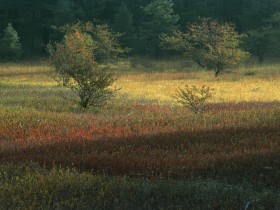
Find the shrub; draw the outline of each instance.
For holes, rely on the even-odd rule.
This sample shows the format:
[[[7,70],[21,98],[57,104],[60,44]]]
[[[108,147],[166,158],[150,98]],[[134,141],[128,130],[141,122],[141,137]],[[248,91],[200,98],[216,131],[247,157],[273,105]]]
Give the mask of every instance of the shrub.
[[[108,71],[108,67],[99,65],[94,58],[94,50],[96,46],[90,35],[77,30],[74,32],[68,32],[64,37],[63,41],[54,45],[54,46],[49,45],[48,49],[50,54],[50,60],[56,71],[59,80],[63,81],[64,85],[72,89],[80,98],[79,103],[80,107],[86,108],[89,106],[93,106],[97,107],[100,106],[114,95],[115,90],[109,88],[115,80],[114,75]]]
[[[188,108],[192,111],[197,114],[201,114],[205,109],[206,105],[205,104],[206,100],[212,97],[212,93],[214,89],[209,88],[211,87],[207,87],[204,85],[200,88],[194,86],[185,85],[185,89],[183,89],[179,88],[176,95],[173,97],[180,103],[184,106]]]

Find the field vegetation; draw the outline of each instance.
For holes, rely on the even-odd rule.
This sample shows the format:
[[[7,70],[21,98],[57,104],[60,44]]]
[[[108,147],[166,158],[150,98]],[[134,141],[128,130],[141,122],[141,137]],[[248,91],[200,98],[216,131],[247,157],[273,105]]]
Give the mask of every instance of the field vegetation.
[[[0,71],[0,209],[246,209],[278,209],[280,204],[280,144],[279,140],[280,132],[280,77],[279,64],[245,64],[238,69],[225,73],[215,79],[213,72],[204,70],[183,60],[164,60],[160,61],[135,58],[114,63],[112,67],[118,77],[114,85],[121,88],[115,98],[104,107],[96,108],[82,109],[73,100],[77,96],[53,80],[53,71],[45,61],[33,63],[29,62],[17,64],[9,63],[1,64]],[[185,84],[198,86],[207,85],[215,90],[203,114],[198,115],[183,107],[173,98],[178,86],[182,88]]]
[[[124,0],[120,1],[104,0],[12,0],[1,0],[0,7],[0,210],[28,209],[33,210],[83,209],[106,210],[162,209],[273,210],[280,209],[280,64],[279,60],[280,36],[280,2],[273,0],[236,1],[222,0]]]

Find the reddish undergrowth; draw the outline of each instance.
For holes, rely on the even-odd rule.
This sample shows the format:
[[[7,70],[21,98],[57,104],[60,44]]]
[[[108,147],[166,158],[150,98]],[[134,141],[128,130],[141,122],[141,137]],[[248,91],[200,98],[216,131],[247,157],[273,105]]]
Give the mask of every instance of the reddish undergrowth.
[[[256,185],[265,183],[267,185],[280,186],[280,125],[278,103],[264,104],[253,103],[247,104],[220,104],[211,106],[206,116],[187,116],[180,118],[177,111],[165,106],[135,106],[119,112],[110,117],[84,115],[80,118],[89,123],[73,122],[64,125],[54,124],[42,124],[34,125],[24,129],[18,126],[6,132],[2,129],[0,133],[4,140],[0,142],[1,149],[0,162],[36,162],[46,166],[59,165],[114,175],[141,176],[145,177],[186,178],[226,178],[241,181],[249,181]],[[260,119],[265,114],[266,118]]]

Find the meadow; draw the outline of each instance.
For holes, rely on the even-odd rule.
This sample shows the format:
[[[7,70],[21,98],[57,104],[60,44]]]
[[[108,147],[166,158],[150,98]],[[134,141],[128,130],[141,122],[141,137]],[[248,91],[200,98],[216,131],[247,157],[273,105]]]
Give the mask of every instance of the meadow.
[[[118,77],[115,86],[121,88],[116,97],[105,106],[99,109],[92,108],[84,110],[77,106],[73,93],[60,85],[54,80],[52,71],[46,62],[8,63],[0,65],[0,209],[280,209],[280,203],[280,64],[246,64],[239,68],[215,78],[213,72],[206,71],[184,61],[170,61],[134,60],[134,62],[122,61],[112,66]],[[183,84],[199,86],[206,85],[216,90],[204,114],[198,115],[183,107],[172,97]]]

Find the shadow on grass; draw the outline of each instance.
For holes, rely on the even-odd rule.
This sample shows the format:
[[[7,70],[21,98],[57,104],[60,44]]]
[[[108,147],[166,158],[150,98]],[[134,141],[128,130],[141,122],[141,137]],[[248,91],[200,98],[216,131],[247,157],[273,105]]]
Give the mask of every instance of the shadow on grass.
[[[26,147],[22,147],[15,145],[14,149],[2,150],[0,157],[1,163],[12,162],[12,163],[25,162],[34,162],[48,166],[59,165],[65,167],[74,167],[79,170],[93,171],[99,173],[113,175],[123,175],[135,177],[142,177],[151,178],[155,177],[183,179],[188,178],[210,178],[225,179],[234,182],[248,182],[257,187],[259,186],[280,187],[280,148],[279,139],[280,133],[279,124],[272,127],[258,126],[247,128],[238,128],[218,129],[209,131],[191,132],[186,131],[168,132],[145,135],[138,135],[120,138],[101,138],[97,140],[89,141],[85,141],[81,139],[67,140],[57,140],[57,142],[43,142],[36,144],[32,144]]]

